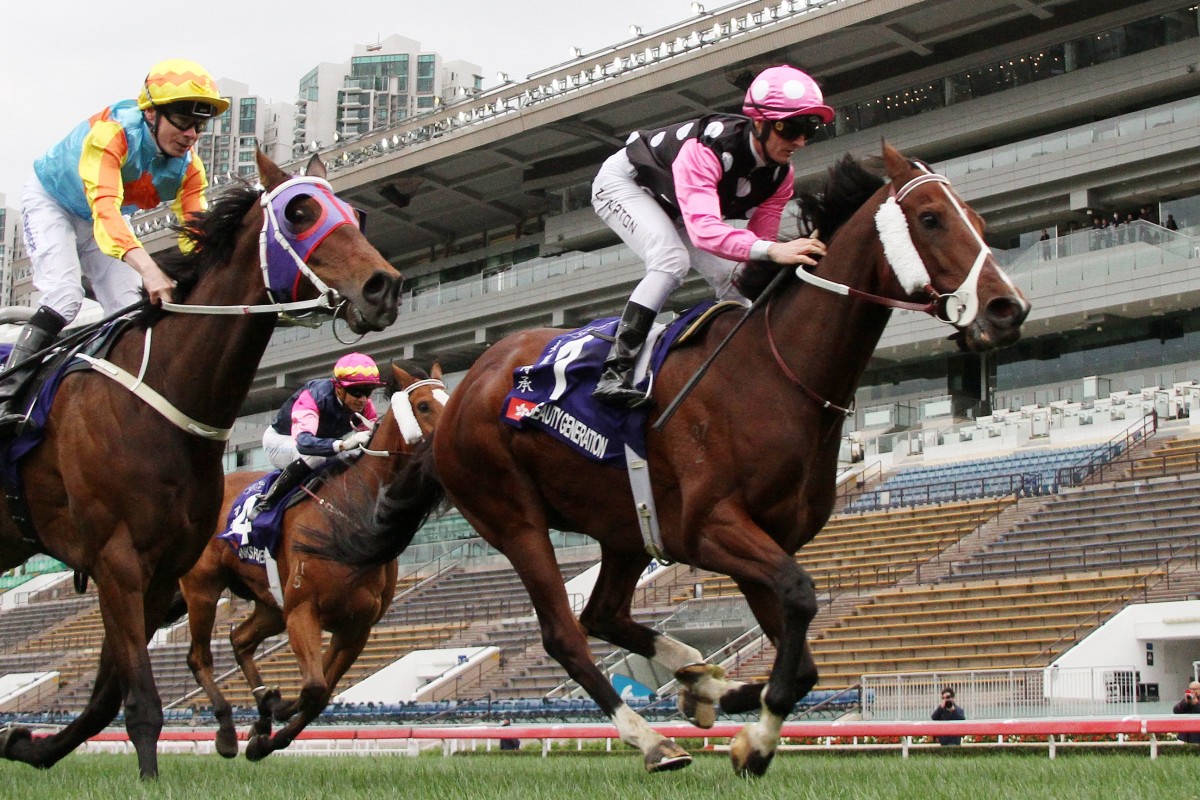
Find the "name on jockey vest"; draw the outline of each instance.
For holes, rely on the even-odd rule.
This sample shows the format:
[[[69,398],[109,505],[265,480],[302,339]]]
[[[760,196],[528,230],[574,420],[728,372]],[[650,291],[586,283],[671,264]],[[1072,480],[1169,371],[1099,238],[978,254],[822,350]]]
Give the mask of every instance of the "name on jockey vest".
[[[746,219],[764,201],[771,197],[791,173],[789,165],[759,164],[751,142],[753,127],[750,118],[734,115],[714,114],[654,130],[635,132],[627,143],[626,152],[637,173],[636,182],[649,190],[672,219],[681,217],[671,167],[687,141],[694,139],[713,152],[721,163],[723,174],[716,187],[723,219]]]

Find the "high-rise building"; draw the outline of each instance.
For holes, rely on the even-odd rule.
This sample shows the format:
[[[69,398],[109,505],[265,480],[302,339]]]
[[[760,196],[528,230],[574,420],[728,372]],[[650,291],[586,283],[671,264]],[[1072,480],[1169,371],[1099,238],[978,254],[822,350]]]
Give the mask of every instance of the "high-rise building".
[[[356,45],[349,61],[337,64],[322,61],[301,79],[296,105],[292,144],[294,154],[351,140],[370,131],[390,127],[411,116],[432,111],[455,100],[473,96],[482,90],[482,78],[479,65],[460,60],[443,62],[437,53],[422,52],[418,41],[394,35],[373,44]]]
[[[275,161],[284,161],[291,157],[291,144],[288,130],[293,112],[293,106],[286,102],[273,102],[252,94],[247,84],[223,78],[218,81],[218,87],[224,97],[230,100],[230,107],[212,123],[201,136],[196,148],[213,184],[234,176],[256,176],[255,148],[260,148]]]
[[[0,192],[0,305],[8,305],[12,294],[11,290],[13,277],[10,268],[13,258],[13,243],[16,235],[19,215],[7,207],[5,195]]]

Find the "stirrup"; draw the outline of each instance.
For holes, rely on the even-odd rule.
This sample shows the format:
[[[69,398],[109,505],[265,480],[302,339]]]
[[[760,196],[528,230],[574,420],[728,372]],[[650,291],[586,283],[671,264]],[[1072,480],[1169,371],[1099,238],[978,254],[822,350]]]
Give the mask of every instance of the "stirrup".
[[[650,396],[640,390],[630,387],[622,383],[615,385],[604,385],[598,384],[591,396],[599,401],[611,406],[624,406],[632,410],[653,402]]]
[[[269,502],[266,495],[256,495],[254,501],[249,507],[246,512],[246,519],[251,522],[255,521],[260,515],[270,510],[273,504]]]

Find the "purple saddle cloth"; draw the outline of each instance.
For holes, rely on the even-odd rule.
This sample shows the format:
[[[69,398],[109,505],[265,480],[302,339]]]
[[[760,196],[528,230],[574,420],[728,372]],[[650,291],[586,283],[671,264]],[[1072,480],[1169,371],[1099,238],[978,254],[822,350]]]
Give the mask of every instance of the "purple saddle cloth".
[[[643,458],[646,452],[645,426],[651,408],[628,409],[610,406],[593,399],[592,393],[601,374],[619,319],[615,317],[597,320],[581,328],[567,332],[551,340],[535,363],[519,367],[513,371],[513,386],[502,405],[500,419],[514,427],[539,429],[591,459],[615,467],[626,466],[625,444]],[[636,387],[644,390],[661,367],[672,345],[691,324],[715,303],[709,301],[691,308],[671,323],[655,343],[647,375]]]

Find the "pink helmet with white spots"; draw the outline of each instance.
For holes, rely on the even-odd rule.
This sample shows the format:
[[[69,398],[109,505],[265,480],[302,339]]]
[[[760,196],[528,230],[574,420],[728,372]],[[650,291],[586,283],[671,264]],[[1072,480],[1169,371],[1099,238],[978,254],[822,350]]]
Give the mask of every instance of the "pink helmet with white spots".
[[[756,120],[780,120],[799,115],[808,114],[819,117],[823,123],[830,123],[834,117],[834,110],[824,103],[822,92],[814,80],[804,72],[791,66],[784,65],[764,69],[752,82],[745,96],[743,111],[746,116]]]

